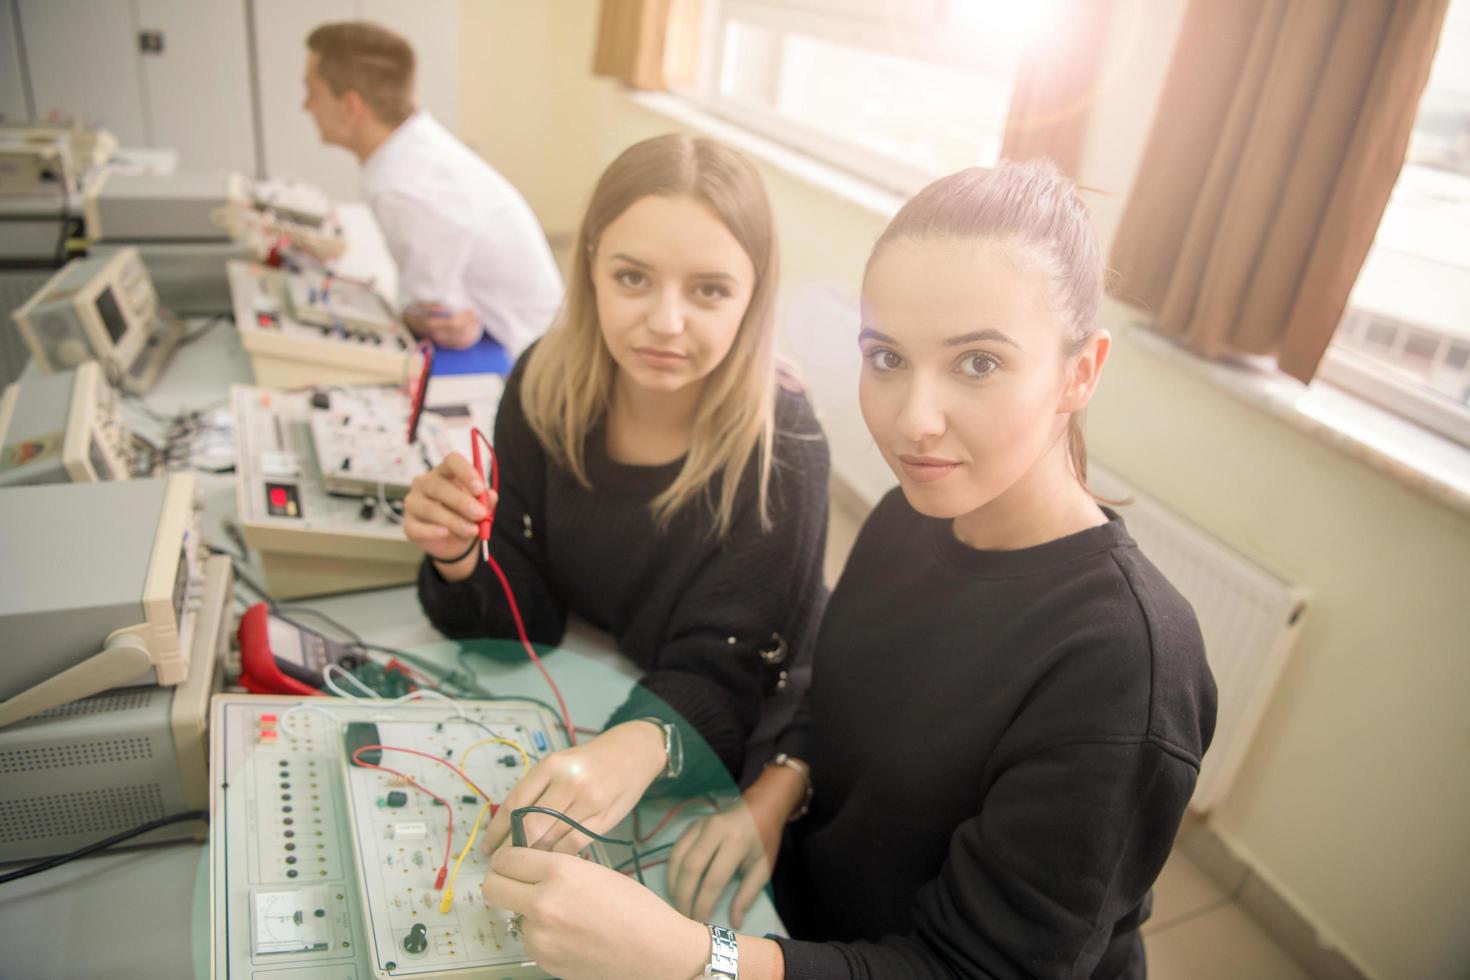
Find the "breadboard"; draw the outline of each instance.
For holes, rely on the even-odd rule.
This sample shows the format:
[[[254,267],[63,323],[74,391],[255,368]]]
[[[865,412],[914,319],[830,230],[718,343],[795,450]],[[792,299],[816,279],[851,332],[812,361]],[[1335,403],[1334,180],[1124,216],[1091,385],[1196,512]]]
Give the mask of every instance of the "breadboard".
[[[456,773],[436,763],[401,751],[382,751],[380,763],[404,773],[449,802],[444,807],[390,773],[350,765],[349,725],[372,724],[380,744],[434,753],[457,762],[469,751],[464,772],[493,799],[503,799],[525,770],[517,751],[500,744],[469,748],[494,733],[524,747],[532,761],[565,744],[554,715],[539,706],[514,701],[411,705],[355,704],[337,699],[217,696],[212,705],[211,905],[213,978],[280,980],[491,976],[497,978],[543,977],[508,929],[509,913],[486,906],[478,890],[487,862],[476,843],[459,870],[449,911],[438,911],[444,894],[433,886],[444,856],[446,824],[454,821],[453,858],[459,856],[483,801]],[[599,848],[587,854],[606,865],[609,855]]]
[[[299,322],[324,328],[343,336],[352,331],[367,332],[390,338],[402,331],[402,326],[385,301],[367,285],[321,273],[293,273],[286,277],[286,295],[293,315]]]
[[[485,386],[489,399],[478,404],[428,407],[421,417],[414,444],[406,440],[411,399],[400,389],[379,387],[339,388],[323,393],[326,407],[313,407],[310,418],[311,434],[322,483],[328,492],[353,495],[376,495],[380,489],[387,498],[406,495],[414,478],[441,462],[451,452],[458,451],[468,457],[471,451],[470,431],[474,425],[493,426],[493,411],[498,401],[499,379],[489,377]]]

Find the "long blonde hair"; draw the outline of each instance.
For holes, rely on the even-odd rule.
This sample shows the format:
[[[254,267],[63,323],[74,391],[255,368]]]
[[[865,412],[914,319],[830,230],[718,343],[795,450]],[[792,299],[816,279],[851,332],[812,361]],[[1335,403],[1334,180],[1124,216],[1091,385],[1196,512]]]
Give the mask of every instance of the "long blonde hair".
[[[741,245],[756,272],[751,298],[729,353],[705,380],[692,428],[689,451],[675,481],[650,503],[658,526],[665,529],[675,514],[698,499],[712,508],[717,536],[725,536],[732,524],[742,475],[752,455],[758,456],[758,512],[762,528],[771,528],[768,500],[774,436],[775,371],[774,358],[774,315],[778,259],[772,213],[762,181],[752,164],[740,154],[712,140],[671,134],[643,141],[628,148],[605,170],[594,191],[577,238],[573,269],[564,306],[526,366],[521,392],[524,414],[549,455],[589,489],[584,442],[609,408],[617,367],[601,335],[592,278],[592,257],[604,230],[638,200],[652,195],[692,197],[710,208]]]

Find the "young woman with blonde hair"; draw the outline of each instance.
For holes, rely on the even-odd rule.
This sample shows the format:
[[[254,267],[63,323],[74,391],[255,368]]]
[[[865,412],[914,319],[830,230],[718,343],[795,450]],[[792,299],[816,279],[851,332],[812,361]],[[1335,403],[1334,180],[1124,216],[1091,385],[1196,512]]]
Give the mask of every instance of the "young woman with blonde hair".
[[[779,376],[773,351],[778,259],[773,218],[760,177],[747,159],[711,140],[672,135],[639,142],[615,159],[599,180],[580,229],[566,303],[549,333],[525,354],[507,380],[494,429],[500,476],[490,548],[507,577],[532,642],[556,644],[571,612],[614,634],[621,651],[646,673],[597,739],[543,759],[502,806],[486,837],[491,845],[505,838],[511,809],[536,803],[562,812],[599,833],[613,826],[660,775],[682,789],[738,780],[753,738],[757,767],[800,695],[825,594],[822,578],[829,459],[825,441],[805,396]],[[405,504],[405,533],[427,553],[418,584],[421,603],[432,623],[452,638],[516,638],[516,627],[501,588],[474,546],[483,483],[467,460],[456,454],[415,482]],[[586,841],[544,815],[527,822],[532,842],[574,851]],[[508,656],[523,657],[518,645],[504,644]]]
[[[866,424],[900,483],[868,517],[830,602],[817,645],[812,686],[795,721],[776,743],[781,753],[732,808],[689,827],[674,849],[668,874],[673,908],[622,876],[574,857],[514,846],[497,852],[483,889],[488,903],[517,912],[528,950],[545,970],[565,978],[866,980],[951,977],[1140,980],[1146,973],[1139,931],[1214,730],[1215,690],[1192,609],[1135,546],[1119,517],[1089,494],[1078,418],[1096,388],[1109,353],[1109,335],[1097,325],[1103,268],[1084,205],[1051,165],[1004,163],[941,178],[904,205],[873,249],[863,284],[860,399]],[[736,927],[776,863],[775,903],[792,938],[740,936],[705,923],[730,881],[739,876],[730,919]]]

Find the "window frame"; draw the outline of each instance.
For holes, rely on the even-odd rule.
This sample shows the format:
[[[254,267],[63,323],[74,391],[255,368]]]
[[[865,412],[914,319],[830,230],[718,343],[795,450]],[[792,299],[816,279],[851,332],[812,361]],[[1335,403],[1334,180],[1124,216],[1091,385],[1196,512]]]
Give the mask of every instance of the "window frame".
[[[698,67],[691,85],[674,87],[673,91],[711,114],[894,192],[908,197],[944,173],[917,167],[850,142],[811,130],[764,106],[723,95],[720,84],[724,68],[724,40],[727,25],[733,22],[750,24],[782,34],[798,34],[887,55],[900,51],[906,56],[947,65],[965,67],[985,66],[986,60],[959,42],[957,32],[949,29],[952,0],[706,0],[701,24]]]
[[[1470,411],[1458,408],[1454,402],[1424,388],[1421,384],[1402,377],[1393,368],[1350,346],[1339,343],[1336,334],[1322,360],[1315,379],[1323,381],[1463,446],[1470,447]],[[1343,323],[1355,312],[1351,310],[1344,316]]]
[[[1381,297],[1370,303],[1354,304],[1351,296],[1319,364],[1316,377],[1356,397],[1373,404],[1438,435],[1470,449],[1470,405],[1462,404],[1395,367],[1388,358],[1378,359],[1347,336],[1363,334],[1372,327],[1383,326],[1396,332],[1391,352],[1399,351],[1415,331],[1439,335],[1439,344],[1430,364],[1443,364],[1451,346],[1470,346],[1470,334],[1459,338],[1407,311],[1403,288],[1392,290],[1392,298]],[[1394,207],[1405,168],[1413,164],[1412,140],[1383,216],[1379,220],[1380,229]],[[1470,35],[1465,25],[1470,0],[1450,0],[1462,18],[1460,40]],[[1452,264],[1439,257],[1416,253],[1411,260],[1417,263]],[[1470,199],[1470,172],[1456,174],[1461,191]],[[1415,126],[1429,91],[1427,84],[1416,110]],[[1372,250],[1357,273],[1360,279],[1372,261]],[[1451,22],[1448,17],[1441,29],[1440,44],[1444,42]],[[1470,261],[1459,273],[1470,279]],[[1375,239],[1372,249],[1391,248]],[[1465,374],[1470,385],[1470,371]]]

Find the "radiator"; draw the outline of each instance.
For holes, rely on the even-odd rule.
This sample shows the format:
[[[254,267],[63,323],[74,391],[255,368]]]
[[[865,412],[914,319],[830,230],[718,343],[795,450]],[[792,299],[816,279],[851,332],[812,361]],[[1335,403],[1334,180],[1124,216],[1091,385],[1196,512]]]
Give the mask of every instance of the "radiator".
[[[1142,551],[1192,605],[1196,613],[1218,690],[1218,717],[1213,742],[1205,757],[1190,808],[1204,815],[1225,798],[1244,759],[1298,635],[1310,593],[1249,560],[1162,505],[1101,468],[1089,464],[1089,484],[1099,496],[1132,502],[1117,508]]]

